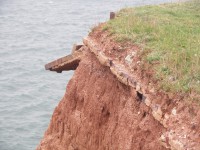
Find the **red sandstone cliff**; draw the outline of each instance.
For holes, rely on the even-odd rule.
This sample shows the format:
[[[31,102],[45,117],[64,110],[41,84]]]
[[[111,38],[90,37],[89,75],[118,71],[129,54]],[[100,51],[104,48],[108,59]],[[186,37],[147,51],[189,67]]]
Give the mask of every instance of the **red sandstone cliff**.
[[[137,47],[128,45],[124,51],[117,51],[121,48],[104,34],[97,30],[91,35],[91,39],[98,43],[102,46],[100,51],[97,47],[97,52],[94,52],[87,43],[82,49],[84,54],[72,78],[68,84],[64,97],[54,111],[50,124],[37,150],[109,150],[142,150],[189,149],[200,150],[200,134],[199,130],[200,118],[200,112],[193,108],[187,108],[183,103],[176,100],[166,94],[162,94],[152,89],[152,86],[145,86],[149,81],[148,74],[142,75],[142,71],[138,68],[136,72],[137,78],[135,80],[140,83],[140,89],[129,86],[129,78],[126,79],[127,74],[123,75],[123,71],[118,72],[114,69],[113,64],[107,64],[106,58],[112,59],[117,64],[124,64],[124,68],[137,68],[134,63],[131,67],[124,62],[125,58],[128,54],[132,53],[131,48],[137,50]],[[138,58],[134,60],[136,63]]]
[[[119,82],[107,67],[102,66],[92,53],[88,53],[80,64],[68,85],[66,94],[54,112],[51,122],[48,129],[45,134],[45,137],[41,143],[40,147],[38,149],[54,150],[78,149],[90,149],[94,150],[101,149],[142,149],[140,148],[149,149],[165,149],[156,141],[164,129],[153,118],[149,113],[149,109],[143,104],[138,101],[134,91],[128,87]]]

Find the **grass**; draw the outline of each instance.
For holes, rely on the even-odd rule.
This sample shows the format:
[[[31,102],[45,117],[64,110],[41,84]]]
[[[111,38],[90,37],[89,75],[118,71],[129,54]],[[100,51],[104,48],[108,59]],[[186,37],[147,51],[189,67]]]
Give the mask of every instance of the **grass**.
[[[163,89],[167,91],[178,92],[194,92],[200,94],[200,25],[200,1],[196,0],[197,1],[193,1],[181,3],[174,3],[152,6],[145,6],[133,8],[129,8],[123,9],[117,13],[117,17],[114,19],[107,22],[101,30],[108,30],[115,38],[117,42],[131,41],[141,47],[145,51],[146,55],[142,56],[143,60],[150,64],[154,64],[155,61],[157,65],[153,65],[156,73],[154,76],[160,80],[160,84]]]

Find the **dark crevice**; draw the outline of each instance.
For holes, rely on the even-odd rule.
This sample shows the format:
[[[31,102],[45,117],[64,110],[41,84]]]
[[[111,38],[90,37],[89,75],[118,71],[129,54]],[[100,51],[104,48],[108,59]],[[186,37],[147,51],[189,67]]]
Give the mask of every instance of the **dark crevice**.
[[[145,118],[147,114],[145,111],[143,114],[143,118]]]
[[[142,94],[137,91],[136,94],[137,92],[137,99],[138,101],[142,101],[143,99],[143,94]]]

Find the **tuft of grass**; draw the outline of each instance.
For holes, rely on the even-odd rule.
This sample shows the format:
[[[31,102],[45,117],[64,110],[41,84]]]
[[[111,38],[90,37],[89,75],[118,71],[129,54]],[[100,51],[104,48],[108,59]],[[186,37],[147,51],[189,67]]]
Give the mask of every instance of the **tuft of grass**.
[[[104,25],[104,29],[109,30],[118,42],[131,41],[144,49],[150,49],[145,56],[142,56],[144,60],[151,64],[155,61],[160,62],[153,66],[156,72],[155,76],[160,79],[161,88],[162,87],[168,91],[177,92],[188,92],[192,90],[195,92],[200,93],[200,23],[200,0],[181,3],[173,3],[151,6],[145,6],[133,8],[129,8],[123,9],[117,13],[117,17],[114,19],[109,21]]]
[[[161,54],[156,52],[154,54],[153,52],[149,54],[146,58],[147,62],[151,64],[153,64],[153,62],[158,61],[161,59]]]

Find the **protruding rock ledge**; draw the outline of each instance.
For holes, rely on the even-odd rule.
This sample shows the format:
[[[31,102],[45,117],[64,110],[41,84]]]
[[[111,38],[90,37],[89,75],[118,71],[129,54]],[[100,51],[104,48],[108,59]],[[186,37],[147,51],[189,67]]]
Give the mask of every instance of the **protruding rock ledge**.
[[[103,66],[105,66],[109,67],[111,71],[116,77],[120,82],[135,89],[138,94],[142,96],[140,96],[141,101],[149,107],[151,108],[153,117],[162,124],[167,121],[163,121],[163,114],[160,105],[152,103],[151,99],[148,94],[144,93],[145,89],[142,86],[140,82],[127,70],[124,65],[117,62],[116,62],[110,58],[105,55],[102,51],[100,46],[93,40],[89,37],[83,39],[84,47],[87,47],[96,57]],[[74,46],[71,54],[62,58],[56,60],[46,65],[45,66],[46,69],[52,71],[60,72],[70,70],[75,70],[77,67],[82,57],[84,49],[83,51],[82,46],[78,48]],[[166,129],[166,125],[162,125],[165,127]]]
[[[146,86],[142,84],[142,81],[138,80],[137,76],[129,72],[129,70],[122,64],[113,60],[112,59],[112,58],[106,56],[98,43],[89,37],[83,39],[84,44],[83,48],[77,48],[76,45],[73,49],[72,54],[69,55],[54,61],[46,65],[45,68],[48,70],[60,72],[70,70],[75,70],[79,64],[79,63],[83,57],[84,53],[84,48],[86,48],[90,50],[96,57],[103,66],[109,67],[111,71],[116,77],[120,82],[135,89],[136,92],[142,103],[143,103],[150,108],[152,115],[162,126],[168,130],[168,131],[161,136],[159,140],[160,140],[161,144],[165,146],[167,148],[175,150],[181,150],[185,149],[184,145],[186,145],[184,141],[185,140],[175,139],[179,136],[177,132],[173,130],[173,133],[171,132],[172,130],[168,125],[168,122],[172,116],[173,117],[176,113],[173,110],[171,114],[169,114],[163,111],[160,104],[155,103],[151,97],[151,93],[152,93],[150,89],[149,88],[149,92]],[[188,142],[192,143],[192,138],[190,141],[188,138],[187,144]]]
[[[75,70],[78,66],[80,61],[83,54],[83,52],[81,48],[84,45],[74,45],[72,52],[72,54],[66,56],[58,59],[49,63],[45,65],[45,68],[46,70],[55,71],[59,73],[63,72],[61,71]]]

